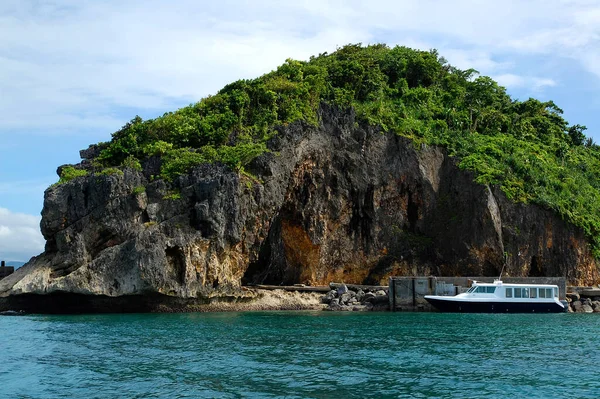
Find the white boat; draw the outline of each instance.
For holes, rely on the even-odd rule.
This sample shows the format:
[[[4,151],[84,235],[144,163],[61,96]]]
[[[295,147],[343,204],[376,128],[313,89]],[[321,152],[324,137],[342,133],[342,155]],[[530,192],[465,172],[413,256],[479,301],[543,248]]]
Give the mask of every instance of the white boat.
[[[504,283],[500,280],[496,280],[492,283],[484,283],[475,281],[467,292],[452,296],[426,295],[424,298],[437,309],[443,312],[505,313],[555,313],[567,311],[566,305],[559,300],[559,290],[557,285],[535,284],[520,284]]]

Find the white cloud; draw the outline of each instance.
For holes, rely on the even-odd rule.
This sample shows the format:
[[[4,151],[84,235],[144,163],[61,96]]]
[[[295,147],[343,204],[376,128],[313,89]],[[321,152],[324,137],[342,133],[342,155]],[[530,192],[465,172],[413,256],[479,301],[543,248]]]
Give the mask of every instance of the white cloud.
[[[532,83],[533,83],[532,87],[536,90],[540,90],[546,87],[553,87],[557,85],[557,84],[553,79],[545,78],[539,78],[533,77],[535,78],[531,78]]]
[[[45,241],[40,232],[40,217],[21,213],[14,213],[7,209],[0,207],[0,259],[7,260],[16,260],[27,261],[33,256],[40,254],[44,249]]]
[[[520,76],[513,74],[507,73],[505,74],[499,75],[494,77],[499,84],[508,88],[513,87],[522,87],[525,80],[522,76]]]
[[[552,79],[547,78],[531,77],[523,76],[507,73],[505,74],[497,75],[493,76],[494,78],[499,84],[508,88],[513,88],[528,87],[534,91],[538,91],[546,87],[551,87],[556,86],[557,83]]]
[[[490,52],[479,50],[470,50],[450,48],[451,49],[445,49],[441,55],[449,61],[453,65],[459,68],[464,69],[472,68],[481,72],[484,71],[488,73],[499,70],[503,70],[511,68],[513,64],[506,61],[502,62],[495,60]]]
[[[289,57],[301,59],[353,42],[385,42],[426,48],[435,47],[452,63],[460,67],[478,69],[482,74],[504,76],[508,81],[537,91],[557,83],[546,77],[527,78],[530,74],[519,73],[514,56],[534,54],[568,58],[600,77],[600,22],[600,4],[596,1],[558,1],[549,6],[546,0],[473,1],[395,0],[370,1],[312,0],[285,2],[272,0],[201,2],[189,0],[170,2],[156,0],[120,1],[47,0],[43,2],[19,0],[4,0],[0,6],[0,128],[0,134],[11,130],[74,131],[91,128],[115,130],[125,122],[114,114],[118,107],[163,111],[196,101],[235,79],[255,77],[276,67]]]

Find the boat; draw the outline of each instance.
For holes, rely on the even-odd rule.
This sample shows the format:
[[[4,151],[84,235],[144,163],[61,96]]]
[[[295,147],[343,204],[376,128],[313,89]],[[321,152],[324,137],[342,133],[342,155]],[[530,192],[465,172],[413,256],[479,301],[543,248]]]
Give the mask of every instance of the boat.
[[[434,307],[442,312],[489,313],[557,313],[567,311],[567,306],[559,300],[559,290],[557,285],[537,284],[520,284],[504,283],[499,279],[491,283],[486,283],[474,281],[469,290],[464,293],[453,296],[425,295],[424,298]]]

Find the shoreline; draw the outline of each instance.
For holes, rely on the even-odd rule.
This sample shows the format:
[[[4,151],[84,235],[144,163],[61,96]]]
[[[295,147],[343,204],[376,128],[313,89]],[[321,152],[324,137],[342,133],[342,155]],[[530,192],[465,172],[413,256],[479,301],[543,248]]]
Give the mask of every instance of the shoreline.
[[[160,294],[136,295],[114,297],[64,293],[56,293],[41,295],[28,294],[0,297],[0,312],[12,311],[19,312],[23,311],[27,314],[89,314],[112,313],[179,313],[202,312],[244,311],[309,310],[324,310],[328,306],[322,303],[323,292],[307,292],[287,291],[282,289],[270,290],[250,288],[240,291],[239,295],[230,295],[222,297],[202,298],[179,298]]]
[[[158,294],[138,295],[115,297],[60,293],[41,295],[28,294],[0,297],[0,312],[24,314],[91,314],[114,313],[193,313],[263,311],[390,311],[387,296],[370,294],[371,299],[368,303],[360,297],[366,294],[361,290],[351,286],[352,289],[338,287],[327,292],[319,291],[293,291],[283,288],[265,288],[245,287],[238,295],[232,294],[220,297],[204,298],[181,298]],[[585,298],[576,293],[569,292],[567,296],[567,309],[565,313],[600,313],[600,297]],[[416,309],[403,311],[429,312],[433,310]]]

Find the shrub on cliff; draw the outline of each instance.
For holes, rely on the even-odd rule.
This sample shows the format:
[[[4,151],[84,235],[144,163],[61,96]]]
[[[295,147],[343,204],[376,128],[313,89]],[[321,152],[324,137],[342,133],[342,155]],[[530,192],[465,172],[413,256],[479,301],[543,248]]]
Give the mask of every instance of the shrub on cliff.
[[[78,177],[85,176],[89,173],[85,170],[79,169],[77,169],[72,166],[67,166],[63,167],[60,174],[60,178],[57,184],[62,184],[70,181]]]
[[[98,172],[97,174],[103,176],[110,176],[112,175],[123,176],[123,173],[124,174],[122,170],[115,167],[107,167]]]
[[[135,156],[131,155],[126,158],[125,158],[121,164],[122,167],[127,168],[128,168],[140,171],[142,170],[142,167],[140,162]]]
[[[118,166],[131,157],[141,160],[150,156],[163,156],[161,176],[169,180],[203,162],[221,162],[239,170],[254,157],[266,150],[266,140],[274,134],[273,126],[286,124],[301,120],[313,125],[318,125],[318,108],[324,102],[340,107],[353,107],[360,122],[410,138],[416,143],[442,146],[459,159],[459,166],[475,171],[477,182],[498,185],[514,201],[537,203],[556,210],[566,219],[584,229],[600,257],[600,165],[600,149],[584,135],[585,127],[578,125],[570,126],[562,117],[562,110],[553,103],[531,99],[520,101],[511,99],[504,88],[488,77],[481,76],[473,69],[462,71],[450,65],[435,51],[420,51],[402,47],[347,45],[330,54],[325,53],[305,61],[288,60],[276,70],[253,80],[239,80],[197,103],[148,121],[136,117],[116,132],[97,160],[105,166]]]
[[[208,146],[197,151],[189,148],[174,149],[167,152],[163,158],[163,163],[161,169],[161,177],[167,180],[171,180],[177,176],[185,173],[193,167],[200,164],[213,162],[215,158],[213,155],[214,149]]]

